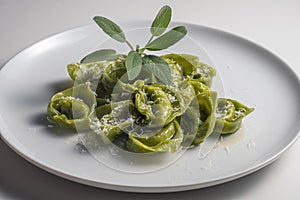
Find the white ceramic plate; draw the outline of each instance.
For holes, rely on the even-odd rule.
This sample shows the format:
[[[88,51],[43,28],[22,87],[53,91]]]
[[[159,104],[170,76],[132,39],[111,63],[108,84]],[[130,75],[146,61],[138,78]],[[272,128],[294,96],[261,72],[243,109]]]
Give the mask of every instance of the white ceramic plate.
[[[242,129],[235,134],[228,137],[222,137],[220,142],[206,158],[200,159],[198,155],[199,149],[195,148],[190,150],[169,166],[152,172],[134,174],[115,170],[98,162],[89,154],[76,152],[77,135],[69,134],[52,127],[46,118],[46,109],[48,101],[54,93],[65,88],[70,84],[66,70],[66,64],[75,62],[108,38],[94,25],[82,27],[61,33],[41,41],[26,49],[9,61],[0,72],[0,130],[2,138],[9,146],[26,159],[36,165],[56,175],[78,182],[98,187],[124,191],[145,192],[160,192],[179,191],[205,187],[229,181],[243,176],[262,168],[276,159],[296,140],[299,132],[300,110],[300,90],[299,79],[285,63],[272,53],[256,44],[234,35],[221,31],[201,26],[186,24],[188,28],[190,37],[205,48],[214,62],[217,72],[223,81],[225,96],[239,100],[247,105],[255,107],[256,111],[245,119]],[[197,52],[196,46],[189,46],[183,41],[171,50],[183,53],[193,53]],[[147,26],[150,23],[137,22],[122,24],[125,30]],[[142,37],[133,34],[132,40]],[[112,42],[104,42],[103,47]]]

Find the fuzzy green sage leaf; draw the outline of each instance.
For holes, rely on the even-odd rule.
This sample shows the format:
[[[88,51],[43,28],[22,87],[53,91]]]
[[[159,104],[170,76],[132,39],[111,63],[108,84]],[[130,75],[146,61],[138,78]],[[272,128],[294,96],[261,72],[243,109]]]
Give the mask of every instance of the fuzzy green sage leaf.
[[[182,26],[179,26],[172,29],[158,38],[149,43],[145,48],[148,50],[153,51],[157,51],[165,49],[173,45],[183,38],[187,33],[187,31],[186,27]]]
[[[138,52],[134,51],[130,51],[127,57],[126,56],[125,64],[129,80],[132,80],[136,78],[139,74],[141,70],[142,66],[142,58],[140,54]]]
[[[168,85],[170,84],[172,80],[170,67],[169,66],[163,59],[157,56],[153,55],[145,55],[142,60],[143,60],[143,64],[161,81],[165,84]]]
[[[81,59],[80,63],[85,63],[96,62],[100,61],[111,60],[115,59],[118,55],[117,55],[115,50],[111,49],[102,49],[89,54],[83,58]]]
[[[163,6],[159,11],[151,26],[150,30],[153,36],[160,36],[165,30],[169,24],[171,19],[172,11],[170,7],[166,5],[167,6]]]
[[[111,37],[116,40],[122,43],[126,42],[126,40],[125,35],[120,27],[116,24],[110,20],[104,17],[100,16],[97,16],[93,18],[93,19],[102,30]]]

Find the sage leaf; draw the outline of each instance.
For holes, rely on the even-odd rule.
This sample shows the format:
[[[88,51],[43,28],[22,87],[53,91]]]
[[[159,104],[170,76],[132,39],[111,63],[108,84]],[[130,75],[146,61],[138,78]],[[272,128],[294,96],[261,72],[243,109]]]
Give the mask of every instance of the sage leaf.
[[[161,8],[155,18],[151,26],[150,30],[153,36],[160,36],[165,30],[169,24],[171,19],[172,11],[170,7],[166,5]]]
[[[171,71],[169,65],[161,58],[157,56],[153,55],[145,55],[142,60],[143,60],[143,64],[161,81],[165,84],[168,85],[170,84],[172,79],[171,75]]]
[[[125,35],[120,27],[116,24],[110,20],[104,17],[100,16],[95,16],[93,19],[102,30],[111,37],[116,40],[122,43],[126,42],[126,40]]]
[[[86,56],[83,58],[82,58],[80,62],[82,63],[86,63],[102,61],[107,60],[112,60],[118,57],[115,50],[111,49],[102,49],[104,50],[99,50],[91,53]]]
[[[180,40],[187,34],[187,31],[186,27],[182,26],[179,26],[172,29],[158,38],[149,43],[145,48],[148,50],[153,51],[157,51],[165,49],[173,45]]]
[[[141,70],[142,66],[142,58],[140,54],[138,52],[134,51],[130,51],[127,57],[126,56],[125,64],[128,76],[128,79],[131,80],[135,79],[139,74]]]

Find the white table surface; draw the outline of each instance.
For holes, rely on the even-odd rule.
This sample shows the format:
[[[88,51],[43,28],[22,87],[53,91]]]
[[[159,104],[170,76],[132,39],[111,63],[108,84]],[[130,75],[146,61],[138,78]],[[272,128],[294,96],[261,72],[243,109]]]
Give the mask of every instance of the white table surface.
[[[168,1],[148,0],[87,0],[83,1],[67,0],[0,0],[0,63],[1,67],[13,56],[26,47],[44,38],[68,29],[92,23],[91,18],[96,15],[103,15],[118,21],[141,20],[151,20],[162,5],[167,4],[173,8],[173,20],[203,25],[220,29],[242,36],[258,43],[270,50],[287,62],[300,77],[300,58],[299,54],[300,40],[300,1],[296,0],[283,1],[267,0],[252,0],[247,1],[229,0],[225,1],[217,0],[172,0]],[[300,144],[299,140],[274,163],[252,174],[234,181],[217,186],[185,192],[162,194],[144,194],[126,193],[106,190],[83,185],[66,180],[39,169],[19,156],[0,139],[0,199],[70,199],[74,200],[81,199],[152,199],[241,199],[245,200],[262,199],[299,199],[300,171]]]

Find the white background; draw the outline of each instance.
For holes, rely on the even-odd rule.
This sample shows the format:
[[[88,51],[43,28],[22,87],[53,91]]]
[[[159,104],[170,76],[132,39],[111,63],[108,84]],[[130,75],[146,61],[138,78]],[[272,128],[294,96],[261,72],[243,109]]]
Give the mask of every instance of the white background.
[[[67,0],[0,0],[0,63],[1,67],[13,56],[26,47],[53,34],[72,28],[92,23],[93,16],[98,15],[106,16],[118,22],[133,20],[151,20],[161,6],[167,4],[173,8],[173,20],[203,25],[227,31],[244,37],[262,45],[276,54],[289,64],[292,69],[300,76],[300,1],[295,0],[285,1],[265,1],[254,0],[248,1],[228,0],[224,1],[218,0],[172,0],[168,1],[148,0],[87,0],[83,1]],[[114,192],[86,186],[62,179],[46,172],[34,166],[20,157],[15,153],[0,139],[0,199],[78,199],[145,199],[241,199],[245,200],[260,199],[299,199],[300,171],[300,142],[298,141],[274,163],[246,177],[224,184],[208,188],[185,192],[165,194],[141,194]]]

